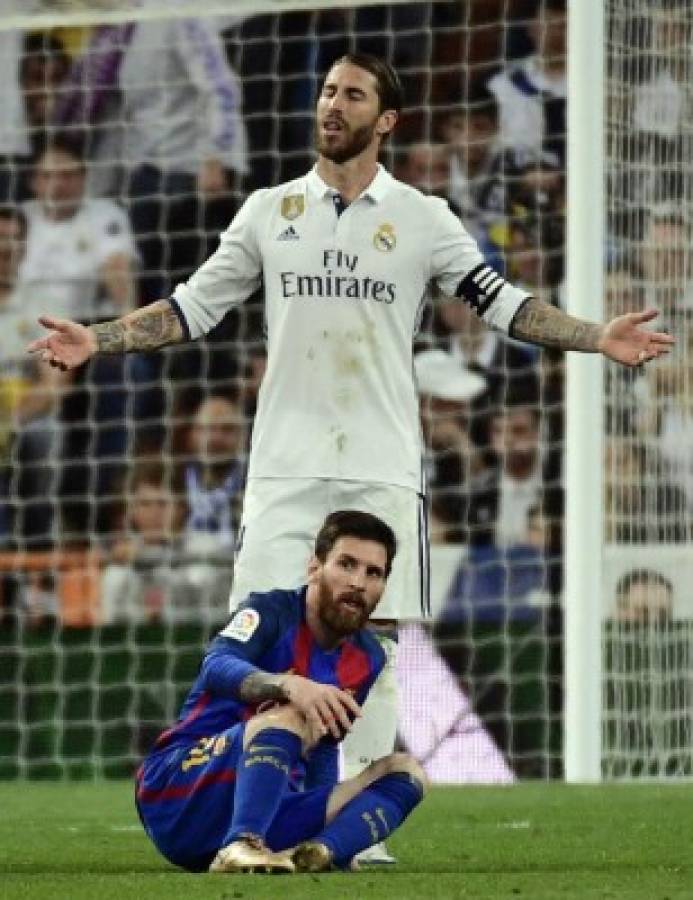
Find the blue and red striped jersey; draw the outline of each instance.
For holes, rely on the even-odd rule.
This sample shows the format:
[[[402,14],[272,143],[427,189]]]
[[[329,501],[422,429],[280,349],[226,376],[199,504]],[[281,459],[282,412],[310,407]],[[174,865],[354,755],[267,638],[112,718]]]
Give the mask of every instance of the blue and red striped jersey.
[[[306,586],[295,590],[274,590],[264,593],[253,593],[241,604],[228,625],[211,644],[176,723],[160,735],[154,747],[154,752],[182,745],[222,732],[235,724],[247,720],[257,709],[236,699],[238,686],[247,675],[256,670],[274,673],[293,672],[321,683],[331,684],[352,692],[357,702],[362,704],[386,661],[384,651],[371,631],[364,629],[348,637],[334,650],[323,650],[316,643],[306,621]]]

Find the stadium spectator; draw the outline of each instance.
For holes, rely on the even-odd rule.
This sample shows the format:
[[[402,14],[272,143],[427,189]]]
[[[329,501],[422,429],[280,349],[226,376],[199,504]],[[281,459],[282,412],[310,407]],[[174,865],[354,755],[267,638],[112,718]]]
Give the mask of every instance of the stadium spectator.
[[[395,533],[377,517],[354,510],[329,514],[319,531],[307,570],[307,584],[298,589],[251,593],[210,647],[174,728],[164,731],[138,772],[136,797],[139,814],[151,840],[169,861],[191,871],[234,872],[315,872],[347,867],[358,853],[394,831],[423,798],[428,780],[418,763],[406,753],[390,753],[348,780],[338,783],[338,746],[348,732],[385,660],[383,648],[365,626],[382,595],[396,549]],[[189,709],[198,709],[191,725]]]
[[[646,75],[634,90],[632,100],[632,132],[636,138],[642,173],[641,199],[644,207],[667,199],[674,202],[675,196],[663,196],[663,188],[678,181],[682,198],[689,205],[693,199],[693,184],[685,172],[686,161],[691,157],[691,128],[693,124],[693,98],[690,85],[691,75],[690,48],[692,25],[676,0],[664,0],[659,6],[648,10],[650,41],[646,54],[639,60],[640,72],[645,71]]]
[[[462,219],[463,225],[474,235],[485,258],[492,265],[498,265],[500,261],[498,257],[498,247],[492,243],[485,231],[473,228],[473,223],[469,226],[463,215],[463,211],[456,202],[451,189],[449,165],[449,153],[443,143],[418,142],[411,145],[406,149],[397,170],[397,177],[401,180],[427,195],[436,196],[446,200],[452,212]]]
[[[693,388],[693,363],[690,355],[693,348],[693,330],[688,326],[684,348],[685,356],[681,355],[668,365],[658,367],[639,380],[636,387],[639,409],[635,420],[639,437],[652,452],[660,457],[672,482],[680,487],[685,493],[689,514],[693,514],[693,461],[689,452],[690,444],[693,434],[693,413],[691,409],[690,399]]]
[[[141,298],[145,303],[170,292],[169,276],[180,277],[195,268],[211,249],[212,236],[227,224],[233,212],[234,179],[247,172],[245,127],[242,119],[240,86],[228,64],[218,31],[204,20],[174,19],[163,21],[141,21],[125,26],[113,37],[107,25],[95,29],[77,67],[76,90],[86,60],[94,60],[95,71],[86,65],[92,96],[77,109],[89,125],[90,110],[105,90],[120,89],[121,103],[114,115],[120,130],[120,149],[115,148],[112,135],[105,150],[97,151],[96,162],[118,153],[124,170],[126,195],[142,261]],[[98,83],[105,76],[108,84]]]
[[[543,153],[550,154],[556,164],[563,165],[565,161],[566,137],[566,94],[567,86],[566,63],[566,0],[535,0],[527,29],[534,52],[525,58],[511,64],[488,80],[488,88],[496,96],[499,109],[499,142],[502,147],[516,152],[519,159],[526,155],[535,159]]]
[[[411,145],[407,148],[397,171],[398,178],[425,194],[446,198],[449,194],[449,178],[447,153],[444,144],[420,142]],[[459,208],[451,207],[456,214],[460,213]]]
[[[480,454],[469,436],[470,403],[486,391],[486,382],[482,376],[468,370],[445,351],[432,349],[417,353],[413,359],[420,401],[426,480],[433,516],[442,532],[440,543],[460,543],[466,504],[465,493],[469,477],[476,472],[480,464]]]
[[[70,59],[62,43],[57,37],[40,32],[34,32],[25,36],[20,67],[20,81],[31,149],[31,157],[34,162],[45,148],[50,138],[61,88],[64,83],[70,67]]]
[[[496,143],[498,131],[498,105],[495,97],[484,84],[476,84],[466,97],[448,94],[445,99],[448,110],[441,122],[440,131],[448,150],[449,169],[448,184],[448,197],[453,207],[458,210],[465,225],[478,240],[488,240],[488,229],[506,215],[506,179],[503,170],[503,157],[498,153]]]
[[[27,252],[20,270],[20,282],[31,309],[44,304],[58,317],[73,317],[85,322],[128,311],[135,305],[134,274],[138,255],[127,215],[113,200],[87,196],[83,145],[73,136],[60,134],[53,136],[39,156],[33,176],[34,199],[23,206],[28,220]],[[125,453],[125,385],[128,380],[139,383],[135,375],[141,363],[136,357],[124,366],[122,362],[102,360],[77,374],[73,389],[66,394],[59,414],[62,425],[62,450],[56,463],[62,528],[77,541],[94,535],[101,496],[109,493],[115,464],[102,461],[105,456],[113,460]]]
[[[674,602],[673,598],[674,592],[671,580],[658,572],[644,568],[629,571],[619,579],[616,589],[616,597],[615,620],[625,624],[665,624],[673,619]]]
[[[649,209],[645,218],[645,226],[639,256],[641,262],[645,301],[649,305],[655,305],[661,311],[669,327],[678,328],[683,318],[693,312],[693,255],[691,249],[691,234],[690,225],[680,204],[660,204]]]
[[[608,725],[604,732],[603,764],[606,771],[618,777],[646,776],[658,777],[686,772],[690,765],[690,708],[686,699],[690,688],[690,626],[688,621],[678,621],[675,615],[676,598],[673,579],[658,568],[650,568],[646,563],[623,572],[616,585],[614,606],[603,632],[603,652],[604,664],[603,693]]]
[[[548,171],[535,163],[517,171],[517,179],[509,192],[509,213],[506,250],[508,272],[521,284],[536,295],[555,305],[561,305],[561,290],[564,274],[564,261],[565,243],[562,184],[562,176],[554,169]],[[551,192],[547,186],[554,177],[557,190]]]
[[[79,143],[60,134],[52,139],[38,158],[33,177],[34,199],[23,206],[28,222],[27,252],[20,270],[21,285],[34,304],[49,309],[53,315],[88,321],[129,311],[134,305],[133,271],[136,260],[136,250],[127,214],[111,200],[88,197],[85,192],[86,168]]]
[[[486,327],[481,319],[464,304],[451,303],[444,300],[434,304],[432,331],[434,344],[448,351],[457,362],[471,371],[481,375],[487,382],[488,390],[478,396],[472,403],[472,413],[470,421],[470,434],[475,445],[481,448],[487,448],[489,439],[488,429],[490,412],[500,406],[516,381],[522,383],[537,370],[536,349],[531,345],[511,339],[507,336]]]
[[[468,522],[470,544],[503,547],[530,544],[531,511],[538,509],[547,522],[547,552],[554,557],[560,554],[560,517],[562,513],[561,460],[557,448],[545,449],[541,438],[537,382],[529,378],[524,388],[514,385],[514,394],[506,396],[505,406],[491,414],[490,445],[493,456],[493,464],[470,482]]]
[[[2,112],[0,119],[0,203],[17,202],[26,199],[26,188],[25,173],[30,161],[31,148],[19,78],[20,64],[23,48],[23,34],[19,29],[0,30],[0,108]],[[23,0],[7,0],[3,13],[22,12]]]
[[[682,542],[689,540],[693,532],[690,506],[682,483],[672,480],[664,455],[651,438],[646,445],[642,437],[627,435],[611,435],[605,445],[605,539],[609,542],[634,544]],[[686,449],[682,446],[680,456],[685,455]]]
[[[43,316],[41,322],[51,333],[28,348],[54,365],[73,368],[97,353],[154,349],[201,336],[264,284],[268,345],[268,364],[254,425],[242,521],[243,539],[235,566],[232,603],[274,582],[281,566],[286,584],[298,583],[300,562],[310,553],[310,541],[327,505],[363,505],[395,523],[403,548],[379,613],[384,619],[381,640],[391,651],[385,673],[369,700],[366,716],[349,739],[352,765],[392,750],[396,727],[393,619],[416,617],[426,609],[425,544],[422,540],[421,451],[416,389],[412,376],[412,343],[431,284],[468,305],[494,327],[536,344],[603,354],[626,365],[636,365],[669,352],[673,337],[641,327],[656,315],[648,311],[600,325],[578,320],[510,285],[485,262],[475,242],[443,201],[395,181],[377,162],[380,146],[394,128],[403,102],[397,76],[381,59],[351,54],[337,61],[328,72],[316,104],[318,165],[303,178],[251,196],[223,236],[217,253],[168,299],[162,299],[119,320],[88,327]]]
[[[642,283],[636,278],[633,266],[624,261],[609,267],[604,275],[604,307],[605,315],[610,316],[621,315],[642,308],[644,300]]]
[[[50,544],[53,538],[53,509],[49,498],[53,489],[53,468],[60,444],[60,429],[56,415],[62,390],[72,379],[71,375],[48,367],[26,356],[26,343],[37,331],[27,292],[18,283],[18,270],[24,257],[26,237],[26,218],[16,206],[0,205],[0,433],[0,455],[2,475],[2,512],[0,516],[0,538],[4,544],[13,539],[23,547]]]
[[[218,390],[202,398],[194,412],[187,437],[188,462],[184,469],[188,514],[186,525],[188,546],[195,546],[199,551],[232,552],[237,540],[240,509],[244,485],[246,437],[243,410],[229,392]]]
[[[122,532],[109,550],[109,562],[104,569],[101,585],[101,618],[104,623],[119,621],[134,622],[164,621],[169,622],[222,621],[226,612],[230,568],[222,569],[198,558],[195,546],[190,547],[185,530],[187,510],[182,488],[163,465],[141,462],[135,466],[130,479]]]

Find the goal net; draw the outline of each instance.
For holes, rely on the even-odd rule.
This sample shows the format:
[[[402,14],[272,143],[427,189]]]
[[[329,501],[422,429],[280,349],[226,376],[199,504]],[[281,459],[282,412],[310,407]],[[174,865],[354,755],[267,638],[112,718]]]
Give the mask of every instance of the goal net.
[[[659,309],[659,325],[676,336],[677,345],[670,357],[641,371],[609,371],[606,384],[605,499],[603,726],[603,773],[616,777],[691,775],[693,731],[690,576],[691,502],[691,357],[691,257],[690,250],[693,112],[690,81],[693,70],[690,42],[693,19],[688,4],[674,2],[640,3],[629,0],[610,0],[606,5],[605,163],[607,232],[604,315],[622,314],[645,306]]]
[[[151,355],[101,357],[72,378],[48,381],[19,354],[43,313],[99,322],[168,293],[214,250],[220,233],[248,192],[301,175],[313,164],[312,118],[316,91],[331,61],[349,49],[374,53],[392,61],[402,78],[407,106],[383,160],[401,180],[447,199],[478,241],[489,263],[537,296],[564,307],[566,6],[560,0],[408,3],[253,2],[229,4],[5,0],[7,15],[0,20],[0,268],[0,343],[8,363],[0,380],[3,444],[0,661],[0,774],[35,776],[127,775],[179,709],[207,641],[225,621],[252,420],[265,361],[261,293],[241,306],[204,340]],[[563,684],[563,358],[487,333],[461,305],[432,297],[415,344],[431,512],[431,619],[400,628],[400,738],[438,782],[480,782],[561,776]],[[639,437],[668,407],[663,385],[685,385],[684,345],[672,372],[654,379],[611,372],[604,393],[608,412],[605,582],[615,597],[629,571],[654,570],[674,585],[672,616],[627,617],[616,603],[604,621],[604,771],[614,777],[687,771],[690,669],[685,606],[685,462],[682,458],[684,418]],[[674,229],[686,203],[660,193],[668,176],[685,187],[686,75],[670,79],[681,85],[681,153],[671,157],[656,133],[635,146],[634,103],[640,91],[642,121],[654,121],[646,103],[664,115],[647,78],[688,60],[673,43],[654,49],[653,14],[610,0],[608,107],[609,303],[619,313],[667,284],[670,298],[685,294],[685,222],[679,237],[645,236],[645,213],[671,199],[661,227]],[[662,245],[668,274],[645,275],[642,265]],[[666,591],[657,578],[638,589],[649,599]],[[670,459],[656,447],[661,432],[669,436]]]

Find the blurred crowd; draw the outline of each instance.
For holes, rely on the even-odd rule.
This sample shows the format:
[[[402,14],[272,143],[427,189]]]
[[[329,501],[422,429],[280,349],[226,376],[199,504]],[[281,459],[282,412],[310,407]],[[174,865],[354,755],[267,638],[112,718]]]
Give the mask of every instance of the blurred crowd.
[[[168,294],[206,258],[248,191],[302,174],[312,163],[312,116],[316,90],[330,61],[350,48],[390,58],[402,76],[408,105],[385,161],[400,179],[449,201],[492,264],[517,284],[555,305],[564,306],[566,115],[566,0],[469,0],[219,19],[148,21],[31,33],[0,32],[0,450],[0,538],[4,551],[4,605],[36,617],[65,614],[68,596],[58,562],[51,572],[25,562],[39,554],[85,551],[99,570],[95,606],[66,616],[73,623],[223,618],[237,532],[249,435],[264,362],[261,295],[231,315],[202,342],[151,355],[98,358],[75,375],[50,372],[23,353],[42,313],[90,322],[108,319]],[[606,541],[627,543],[689,540],[693,510],[693,463],[687,450],[693,430],[692,265],[688,218],[693,182],[685,175],[692,130],[690,38],[675,4],[663,2],[622,39],[643,48],[609,74],[609,169],[614,198],[607,220],[605,318],[654,303],[680,338],[678,358],[642,372],[607,372]],[[464,548],[439,625],[444,632],[473,616],[495,620],[532,615],[560,603],[562,568],[564,362],[560,353],[536,349],[490,331],[462,304],[433,296],[415,346],[434,543]]]

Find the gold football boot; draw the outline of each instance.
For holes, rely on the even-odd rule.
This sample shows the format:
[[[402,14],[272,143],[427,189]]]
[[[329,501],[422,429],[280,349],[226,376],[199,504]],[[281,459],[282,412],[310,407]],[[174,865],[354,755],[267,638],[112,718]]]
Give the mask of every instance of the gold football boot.
[[[293,851],[291,857],[296,871],[305,873],[322,872],[332,870],[333,855],[329,848],[323,844],[315,841],[308,841],[298,845]]]
[[[295,866],[291,859],[284,855],[274,853],[267,847],[262,839],[253,835],[246,835],[221,848],[209,867],[209,872],[240,873],[291,873],[295,871]]]

